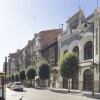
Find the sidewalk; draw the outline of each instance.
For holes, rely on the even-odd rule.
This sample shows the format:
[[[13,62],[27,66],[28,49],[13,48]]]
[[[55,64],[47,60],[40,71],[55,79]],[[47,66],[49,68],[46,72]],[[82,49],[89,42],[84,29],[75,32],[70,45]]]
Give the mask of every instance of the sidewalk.
[[[74,95],[73,94],[89,97],[92,98],[100,99],[100,91],[99,93],[95,92],[94,91],[94,96],[92,96],[92,92],[88,91],[90,92],[87,91],[84,91],[76,90],[71,89],[70,92],[70,94]],[[49,90],[54,92],[61,93],[65,93],[63,94],[67,93],[66,94],[68,93],[68,89],[63,89],[53,88],[49,88]]]

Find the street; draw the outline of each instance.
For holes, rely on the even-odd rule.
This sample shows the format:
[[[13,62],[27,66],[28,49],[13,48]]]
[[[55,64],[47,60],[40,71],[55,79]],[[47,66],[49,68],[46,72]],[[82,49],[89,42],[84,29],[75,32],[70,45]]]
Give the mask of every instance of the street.
[[[14,91],[7,88],[6,91],[7,91],[6,96],[6,100],[19,100],[19,98],[23,97],[23,99],[21,100],[75,100],[73,99],[78,100],[99,100],[97,99],[92,99],[94,98],[84,96],[79,93],[80,94],[76,94],[70,93],[71,94],[68,93],[66,94],[53,92],[49,90],[36,89],[32,88],[24,88],[24,91]]]

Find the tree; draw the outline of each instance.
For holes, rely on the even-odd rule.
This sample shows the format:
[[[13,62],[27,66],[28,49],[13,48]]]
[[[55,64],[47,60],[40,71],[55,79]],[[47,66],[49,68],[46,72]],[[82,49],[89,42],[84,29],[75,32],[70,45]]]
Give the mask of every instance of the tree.
[[[19,73],[19,78],[22,82],[23,84],[23,80],[25,80],[26,79],[25,70],[21,70]]]
[[[6,79],[6,83],[9,83],[9,76],[7,76]]]
[[[70,79],[78,75],[79,69],[78,61],[79,63],[78,55],[77,54],[73,52],[68,52],[70,53],[67,53],[60,58],[58,62],[58,64],[61,76],[64,78],[69,79],[69,93],[70,91]]]
[[[42,81],[43,79],[44,84],[45,82],[45,80],[50,78],[50,69],[48,64],[47,63],[43,63],[40,65],[39,72],[39,76]],[[44,87],[46,86],[44,85],[43,83]]]
[[[9,82],[11,82],[12,81],[11,76],[10,74],[9,76]]]
[[[19,73],[15,74],[14,78],[15,76],[15,79],[16,82],[19,81],[19,75],[18,74]]]
[[[31,86],[32,84],[32,79],[35,79],[36,72],[35,72],[34,68],[30,67],[26,70],[26,75],[29,80],[31,81]]]
[[[15,80],[14,75],[11,75],[11,79],[13,83]]]

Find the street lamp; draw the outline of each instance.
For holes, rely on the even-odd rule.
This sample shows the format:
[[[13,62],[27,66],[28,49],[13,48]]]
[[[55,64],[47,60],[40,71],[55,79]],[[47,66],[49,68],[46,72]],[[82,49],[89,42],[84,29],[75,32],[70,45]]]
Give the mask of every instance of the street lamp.
[[[5,57],[5,84],[6,86],[6,81],[7,69],[7,57]]]
[[[38,69],[37,71],[38,64],[37,66],[38,62],[38,57],[36,53],[35,56],[35,61],[36,73],[36,81],[38,77]],[[37,86],[37,80],[36,82],[36,88]]]
[[[87,22],[85,22],[84,28],[87,28],[89,24],[90,25],[91,25],[93,29],[93,36],[92,49],[92,56],[93,60],[92,64],[93,72],[93,78],[92,82],[93,80],[92,85],[93,85],[92,88],[92,96],[94,96],[94,21],[93,23]]]
[[[6,83],[7,79],[6,80],[7,72],[7,57],[5,57],[5,67],[4,65],[5,69],[5,91],[6,93],[6,85],[7,81]],[[6,95],[5,93],[5,97],[6,97]],[[5,99],[6,100],[6,98]]]

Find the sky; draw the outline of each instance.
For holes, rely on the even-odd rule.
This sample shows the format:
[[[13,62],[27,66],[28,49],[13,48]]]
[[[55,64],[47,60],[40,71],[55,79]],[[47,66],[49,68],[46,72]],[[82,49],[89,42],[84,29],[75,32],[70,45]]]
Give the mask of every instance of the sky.
[[[66,27],[66,23],[64,23],[68,20],[68,16],[70,18],[72,15],[79,11],[79,7],[83,10],[86,16],[87,16],[94,12],[94,11],[97,7],[97,0],[0,0],[0,71],[2,71],[3,67],[3,62],[5,61],[5,57],[8,57],[9,53],[15,53],[17,49],[21,49],[25,47],[27,45],[28,41],[28,40],[32,40],[34,37],[34,33],[37,33],[44,30],[55,29],[59,28],[59,25],[64,24],[64,30]],[[98,8],[100,5],[100,1],[98,0]]]

